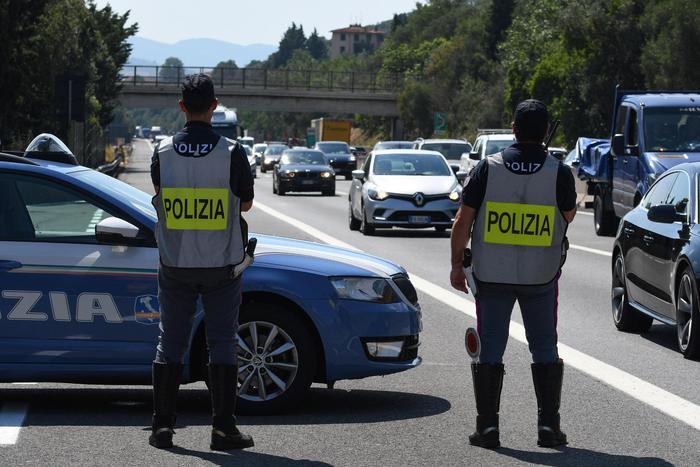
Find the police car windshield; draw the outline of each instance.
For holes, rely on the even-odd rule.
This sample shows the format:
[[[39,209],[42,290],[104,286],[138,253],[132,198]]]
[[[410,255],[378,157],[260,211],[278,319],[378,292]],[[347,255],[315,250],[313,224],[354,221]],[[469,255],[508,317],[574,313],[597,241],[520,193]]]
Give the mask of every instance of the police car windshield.
[[[424,155],[408,154],[382,154],[376,156],[374,164],[374,175],[381,175],[422,176],[448,176],[452,175],[452,171],[442,158],[438,155],[422,154]]]
[[[316,165],[326,165],[325,159],[322,153],[314,151],[294,151],[292,152],[287,152],[282,156],[281,163],[282,164]]]
[[[673,108],[647,108],[644,113],[644,125],[646,140],[646,151],[668,152],[700,151],[700,105],[695,107]],[[628,133],[629,144],[635,144],[636,134],[636,129],[630,125]]]
[[[324,143],[322,142],[317,145],[319,149],[325,153],[350,153],[349,146],[345,143]]]
[[[155,209],[151,203],[152,199],[150,195],[119,180],[96,171],[90,170],[84,170],[74,173],[75,177],[85,182],[106,194],[123,202],[129,205],[134,209],[142,213],[154,221],[158,220]]]
[[[267,155],[280,155],[284,150],[288,149],[288,147],[283,145],[271,145],[266,148],[265,153]]]
[[[470,152],[472,147],[469,143],[425,143],[419,148],[425,150],[431,150],[440,152],[447,160],[459,160],[462,154]]]

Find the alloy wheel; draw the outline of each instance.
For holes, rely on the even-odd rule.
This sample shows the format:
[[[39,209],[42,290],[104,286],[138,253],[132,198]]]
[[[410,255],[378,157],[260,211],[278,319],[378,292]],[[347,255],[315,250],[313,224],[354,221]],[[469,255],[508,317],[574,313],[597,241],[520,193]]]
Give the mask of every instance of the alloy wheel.
[[[624,261],[622,256],[618,255],[615,262],[613,273],[613,284],[611,292],[612,306],[613,318],[615,323],[620,323],[622,318],[626,299],[625,274],[624,271]]]
[[[239,368],[238,372],[239,392],[239,397],[246,400],[256,402],[267,401],[277,398],[291,386],[296,376],[299,365],[299,357],[296,345],[289,335],[277,325],[263,321],[251,321],[240,326],[238,333],[238,352]]]
[[[677,333],[680,350],[684,353],[687,351],[692,333],[693,315],[694,306],[695,308],[693,289],[691,278],[688,274],[683,274],[679,288],[677,304]]]

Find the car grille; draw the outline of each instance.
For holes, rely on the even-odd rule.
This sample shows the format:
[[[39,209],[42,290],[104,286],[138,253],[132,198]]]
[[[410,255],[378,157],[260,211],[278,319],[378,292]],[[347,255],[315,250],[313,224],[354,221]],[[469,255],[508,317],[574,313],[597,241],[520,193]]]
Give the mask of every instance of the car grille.
[[[428,216],[431,218],[431,222],[451,222],[452,220],[442,212],[438,211],[397,211],[388,217],[387,221],[404,222],[408,222],[409,216]]]
[[[449,199],[449,193],[444,194],[428,195],[423,195],[424,198],[424,202],[426,202],[445,199]],[[415,194],[403,194],[389,193],[389,198],[405,200],[413,202]]]
[[[319,178],[320,173],[316,172],[297,172],[296,175],[297,178]]]
[[[417,293],[409,278],[404,274],[399,274],[392,276],[393,281],[405,297],[414,305],[418,305],[418,300]]]

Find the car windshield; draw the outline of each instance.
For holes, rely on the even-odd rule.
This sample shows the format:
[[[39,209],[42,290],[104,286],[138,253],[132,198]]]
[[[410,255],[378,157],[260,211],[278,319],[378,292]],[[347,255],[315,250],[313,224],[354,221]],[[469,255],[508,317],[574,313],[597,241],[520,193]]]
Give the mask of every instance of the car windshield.
[[[347,143],[318,143],[318,148],[325,153],[350,153],[349,147]]]
[[[491,140],[486,143],[486,147],[485,152],[486,155],[496,154],[502,151],[507,148],[515,142],[514,138],[513,140]]]
[[[325,158],[321,152],[313,151],[295,151],[291,152],[285,152],[282,157],[281,164],[317,165],[326,165],[326,161]]]
[[[386,142],[379,142],[374,146],[374,150],[380,150],[401,149],[411,149],[414,143],[407,141],[388,141]]]
[[[249,146],[245,145],[243,145],[244,149],[245,149],[246,153],[248,156],[252,155],[252,150]]]
[[[470,152],[472,147],[470,143],[451,143],[448,142],[444,143],[426,143],[422,145],[420,149],[438,151],[448,160],[459,160],[462,154]]]
[[[134,209],[144,214],[155,222],[158,219],[155,209],[152,204],[152,196],[117,179],[93,170],[84,170],[74,173],[75,177],[97,188],[101,191],[129,205]]]
[[[678,152],[689,151],[696,152],[700,151],[700,106],[695,107],[671,108],[646,108],[644,112],[644,126],[647,151],[670,152]]]
[[[382,154],[376,156],[373,169],[375,175],[434,176],[447,176],[452,175],[452,171],[442,158],[438,155],[422,154]]]
[[[264,152],[267,147],[267,145],[265,144],[256,144],[255,146],[254,144],[253,150],[256,152]]]
[[[281,155],[284,150],[288,149],[288,147],[283,145],[272,145],[267,147],[265,151],[265,155]]]

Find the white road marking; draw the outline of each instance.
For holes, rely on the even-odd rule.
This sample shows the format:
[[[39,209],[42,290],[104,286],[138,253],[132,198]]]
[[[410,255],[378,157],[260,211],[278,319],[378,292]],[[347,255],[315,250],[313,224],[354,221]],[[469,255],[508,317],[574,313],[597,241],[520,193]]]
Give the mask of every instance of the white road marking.
[[[602,256],[611,257],[612,257],[612,252],[601,250],[591,248],[583,246],[572,244],[568,246],[572,249],[578,250],[598,255]]]
[[[19,403],[8,403],[3,405],[0,411],[0,445],[13,445],[17,442],[21,428],[27,413],[27,404]]]
[[[40,383],[36,382],[13,382],[10,384],[15,385],[37,385]]]
[[[575,349],[559,341],[559,354],[568,366],[576,369],[631,397],[656,409],[700,431],[700,406],[678,396],[622,370]],[[476,315],[475,304],[464,297],[411,273],[411,280],[417,289],[460,312],[475,319]],[[270,207],[258,202],[256,206],[264,212],[299,229],[322,242],[339,247],[362,251],[355,247],[294,218],[289,217]],[[509,332],[512,338],[522,343],[527,343],[524,326],[511,320]],[[591,250],[609,255],[608,253],[583,247],[577,247],[584,251]]]
[[[338,194],[342,196],[348,196],[349,193],[341,191],[336,190],[336,194]]]
[[[577,210],[577,214],[589,216],[594,216],[594,213],[590,212]]]

